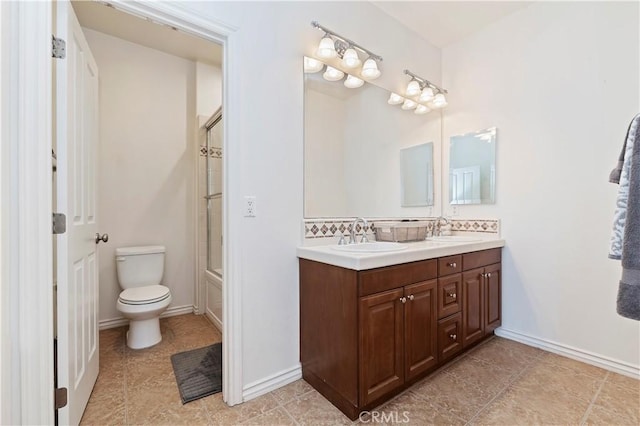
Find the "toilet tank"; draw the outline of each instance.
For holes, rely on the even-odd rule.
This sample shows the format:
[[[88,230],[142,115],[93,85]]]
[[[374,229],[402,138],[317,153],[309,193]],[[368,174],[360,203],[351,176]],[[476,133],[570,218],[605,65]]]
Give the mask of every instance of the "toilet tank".
[[[115,257],[118,281],[122,289],[125,289],[160,284],[163,276],[165,252],[165,246],[139,246],[135,247],[130,247],[116,248],[116,253]]]

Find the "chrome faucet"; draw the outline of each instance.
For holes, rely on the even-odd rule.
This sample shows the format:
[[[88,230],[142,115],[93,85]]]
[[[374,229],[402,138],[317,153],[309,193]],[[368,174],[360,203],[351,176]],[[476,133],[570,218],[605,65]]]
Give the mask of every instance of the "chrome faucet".
[[[366,231],[368,228],[368,224],[367,220],[361,217],[357,217],[354,221],[351,226],[349,244],[355,244],[357,243],[356,238],[356,227],[358,223],[358,222],[362,222],[363,226],[364,226],[363,230],[363,234],[360,243],[364,243],[368,242],[368,238],[366,236]]]
[[[441,216],[437,218],[436,219],[433,230],[433,235],[436,236],[440,236],[442,231],[441,230],[441,225],[442,227],[441,221],[444,221],[446,225],[450,224],[450,220],[443,216]]]

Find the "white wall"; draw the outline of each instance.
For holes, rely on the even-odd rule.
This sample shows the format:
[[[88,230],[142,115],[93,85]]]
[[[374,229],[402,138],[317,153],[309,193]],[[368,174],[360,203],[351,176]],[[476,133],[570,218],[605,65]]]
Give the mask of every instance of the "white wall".
[[[638,367],[640,363],[640,329],[638,323],[618,316],[615,311],[617,287],[621,272],[620,263],[607,258],[617,186],[608,182],[609,171],[615,166],[629,121],[639,110],[639,77],[638,3],[591,2],[559,3],[539,2],[500,21],[467,39],[443,49],[443,84],[450,92],[444,123],[444,138],[497,125],[497,204],[484,206],[459,206],[460,216],[466,218],[496,217],[502,220],[502,234],[508,243],[504,251],[503,328],[575,348]]]
[[[237,127],[228,113],[225,124],[234,138],[229,142],[237,145],[238,158],[228,160],[229,174],[237,180],[229,183],[230,225],[233,235],[224,235],[227,241],[232,239],[237,248],[240,275],[238,281],[231,284],[241,288],[242,320],[242,373],[245,386],[299,365],[299,314],[298,269],[295,248],[300,243],[303,212],[303,78],[301,55],[312,52],[323,34],[309,25],[313,19],[360,43],[384,58],[380,84],[398,91],[408,83],[401,70],[408,68],[438,83],[440,79],[440,52],[373,6],[365,2],[200,2],[187,4],[205,18],[223,22],[238,28],[232,37],[235,49],[234,76],[229,76],[242,124]],[[243,218],[243,195],[256,195],[258,217]]]
[[[117,297],[121,290],[117,280],[114,257],[115,247],[162,244],[167,248],[163,284],[169,287],[173,298],[171,307],[192,306],[194,299],[195,261],[195,202],[194,198],[196,141],[195,63],[85,28],[85,34],[100,70],[100,146],[98,166],[98,213],[101,232],[109,234],[109,243],[100,245],[100,320],[107,320],[121,317],[116,308]]]

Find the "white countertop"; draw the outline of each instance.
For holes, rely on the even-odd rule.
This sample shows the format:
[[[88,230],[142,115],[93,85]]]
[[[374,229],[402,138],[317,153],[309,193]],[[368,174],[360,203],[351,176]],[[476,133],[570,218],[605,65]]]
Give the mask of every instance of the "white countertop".
[[[341,267],[354,270],[364,270],[393,265],[441,257],[501,247],[505,247],[505,240],[495,237],[472,242],[444,242],[424,241],[404,243],[409,247],[402,251],[367,253],[357,253],[334,250],[335,244],[320,246],[305,246],[297,248],[297,257],[306,259]]]

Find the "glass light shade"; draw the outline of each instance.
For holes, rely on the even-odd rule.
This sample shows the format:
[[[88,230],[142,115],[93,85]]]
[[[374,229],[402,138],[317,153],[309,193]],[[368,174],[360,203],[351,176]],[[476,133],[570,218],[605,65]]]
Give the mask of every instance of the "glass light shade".
[[[431,111],[427,106],[419,104],[418,106],[417,104],[416,110],[413,112],[416,114],[420,114],[418,115],[425,114]]]
[[[408,99],[406,99],[403,104],[401,108],[404,110],[410,110],[416,108],[417,104],[415,101]]]
[[[377,78],[382,74],[378,68],[377,63],[374,59],[368,58],[364,63],[361,73],[362,76],[368,79],[375,79]]]
[[[406,95],[409,96],[414,96],[419,94],[421,89],[419,83],[415,80],[411,80],[408,84],[406,91]]]
[[[429,87],[427,87],[423,89],[421,95],[420,93],[419,101],[422,102],[427,102],[434,98],[434,94],[433,89]]]
[[[391,105],[398,105],[404,102],[405,100],[404,98],[397,94],[392,92],[387,102]]]
[[[317,56],[327,59],[334,58],[338,55],[337,54],[334,42],[332,38],[327,36],[322,39],[319,44],[318,48],[316,52]]]
[[[344,76],[343,72],[333,67],[329,66],[328,65],[326,70],[323,74],[323,78],[328,81],[337,81],[341,80]]]
[[[445,98],[444,94],[440,93],[438,93],[434,98],[432,102],[433,107],[438,108],[442,108],[446,106],[447,104],[446,98]]]
[[[365,82],[361,79],[352,75],[348,75],[345,81],[344,82],[344,86],[348,88],[357,88],[361,87],[364,83]]]
[[[347,68],[354,68],[358,67],[361,63],[361,61],[358,56],[356,51],[352,48],[347,48],[343,55],[342,64],[342,65]]]
[[[316,59],[305,56],[304,57],[304,72],[307,73],[314,73],[318,72],[322,70],[324,66],[324,64]]]

